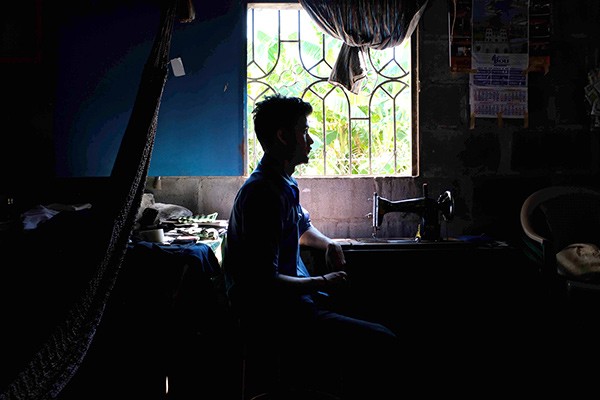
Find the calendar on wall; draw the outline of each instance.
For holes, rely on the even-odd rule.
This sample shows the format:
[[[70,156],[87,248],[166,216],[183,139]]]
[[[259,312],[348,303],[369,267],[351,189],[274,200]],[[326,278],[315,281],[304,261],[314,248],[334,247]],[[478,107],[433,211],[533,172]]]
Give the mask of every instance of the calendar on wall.
[[[475,118],[497,118],[501,125],[503,118],[516,119],[523,119],[526,127],[528,123],[528,73],[533,72],[547,73],[550,65],[549,51],[550,37],[550,2],[546,0],[516,0],[506,1],[484,0],[452,0],[449,13],[450,65],[451,72],[464,72],[470,74],[469,85],[471,126],[474,127]]]
[[[469,87],[471,110],[471,119],[480,117],[487,118],[527,118],[527,92],[528,44],[528,0],[514,0],[510,2],[500,2],[485,0],[474,0],[472,8],[472,62],[471,66],[474,71],[470,75]]]

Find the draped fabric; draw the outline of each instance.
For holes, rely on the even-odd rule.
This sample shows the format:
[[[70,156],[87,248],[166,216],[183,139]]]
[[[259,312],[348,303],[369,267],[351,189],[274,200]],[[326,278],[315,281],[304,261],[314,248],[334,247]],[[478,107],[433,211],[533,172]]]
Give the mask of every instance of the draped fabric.
[[[174,22],[178,7],[178,0],[163,0],[160,25],[149,57],[144,68],[135,103],[110,176],[111,199],[102,210],[95,211],[93,223],[96,229],[105,232],[90,244],[90,253],[98,256],[89,258],[94,264],[90,266],[92,276],[79,299],[68,312],[65,320],[55,330],[23,370],[0,396],[1,400],[34,399],[55,399],[79,368],[89,348],[102,317],[112,289],[115,284],[133,227],[144,189],[156,132],[159,107],[167,77],[168,59]],[[180,21],[189,22],[180,17]]]
[[[429,0],[315,0],[298,0],[308,14],[323,31],[344,42],[329,78],[329,82],[340,85],[355,94],[360,91],[362,80],[367,76],[366,55],[370,49],[382,50],[400,45],[405,39],[410,37],[415,29],[427,5]]]

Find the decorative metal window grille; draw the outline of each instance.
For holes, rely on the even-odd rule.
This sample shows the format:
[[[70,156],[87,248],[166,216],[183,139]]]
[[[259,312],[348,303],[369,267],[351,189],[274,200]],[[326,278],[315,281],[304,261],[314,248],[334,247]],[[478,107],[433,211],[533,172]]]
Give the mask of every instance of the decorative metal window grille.
[[[413,96],[411,81],[411,40],[407,40],[400,46],[384,50],[370,50],[366,61],[368,73],[360,93],[355,95],[327,81],[342,42],[321,32],[302,9],[266,7],[255,4],[249,6],[247,17],[247,125],[247,169],[249,173],[255,168],[263,153],[254,133],[252,115],[255,103],[266,96],[277,92],[300,97],[311,103],[314,110],[309,122],[310,128],[309,132],[314,141],[308,164],[296,168],[296,176],[344,176],[385,175],[410,176],[414,174]]]

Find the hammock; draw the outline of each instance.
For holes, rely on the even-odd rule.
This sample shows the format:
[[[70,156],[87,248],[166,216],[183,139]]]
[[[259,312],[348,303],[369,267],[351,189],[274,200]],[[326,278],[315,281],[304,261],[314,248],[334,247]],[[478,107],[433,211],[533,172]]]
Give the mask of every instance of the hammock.
[[[81,297],[72,307],[65,318],[27,365],[0,395],[0,400],[35,399],[52,399],[57,397],[76,372],[84,359],[103,316],[104,311],[122,264],[144,190],[156,132],[159,108],[164,87],[167,79],[168,60],[175,17],[181,22],[191,22],[194,18],[191,0],[163,0],[160,25],[149,57],[144,68],[135,103],[110,176],[111,200],[94,217],[95,226],[104,231],[102,240],[94,242],[94,252],[98,251],[99,257],[90,259],[99,262],[90,267],[94,272]],[[178,7],[179,1],[188,8]]]

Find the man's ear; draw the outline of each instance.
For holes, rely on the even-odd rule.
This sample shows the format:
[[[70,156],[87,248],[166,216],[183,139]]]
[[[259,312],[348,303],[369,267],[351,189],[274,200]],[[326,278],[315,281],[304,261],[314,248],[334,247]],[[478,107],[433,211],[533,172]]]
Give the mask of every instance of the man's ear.
[[[276,135],[278,139],[283,145],[287,145],[287,142],[285,138],[285,134],[283,130],[282,129],[278,129]]]

